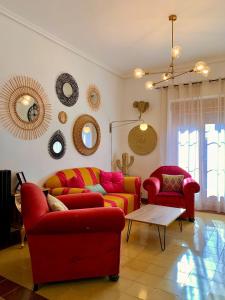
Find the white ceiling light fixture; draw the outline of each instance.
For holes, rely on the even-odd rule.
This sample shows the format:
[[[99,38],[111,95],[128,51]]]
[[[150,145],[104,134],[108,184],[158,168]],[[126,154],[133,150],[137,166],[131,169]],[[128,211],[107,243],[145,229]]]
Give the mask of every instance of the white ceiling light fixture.
[[[188,70],[184,72],[180,73],[175,72],[175,68],[174,61],[179,58],[181,53],[182,49],[179,45],[174,45],[174,23],[177,19],[177,15],[170,15],[169,17],[169,21],[171,21],[172,27],[172,36],[171,34],[172,39],[171,52],[171,62],[166,72],[162,72],[162,78],[160,81],[154,82],[150,80],[145,82],[145,88],[149,90],[150,90],[154,89],[157,85],[164,82],[175,78],[181,76],[190,72],[194,72],[202,75],[206,77],[207,77],[210,71],[209,67],[204,61],[200,61],[195,64],[194,68]],[[144,70],[140,68],[136,68],[134,71],[134,78],[139,79],[150,74],[149,72],[145,72]]]

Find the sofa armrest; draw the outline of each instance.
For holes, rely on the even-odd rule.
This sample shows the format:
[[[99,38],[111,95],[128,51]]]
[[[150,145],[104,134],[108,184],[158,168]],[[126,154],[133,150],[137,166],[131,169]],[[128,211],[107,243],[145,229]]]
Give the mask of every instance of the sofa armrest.
[[[135,194],[140,195],[141,183],[141,178],[137,176],[125,176],[124,179],[124,190],[125,192]]]
[[[143,182],[143,186],[146,191],[148,191],[149,197],[151,197],[152,200],[159,192],[160,190],[160,180],[158,178],[154,177],[151,177],[147,179]]]
[[[70,209],[92,208],[95,207],[104,207],[104,201],[103,196],[99,193],[95,193],[90,192],[90,193],[75,194],[61,195],[56,197],[61,201]]]
[[[62,187],[55,187],[57,188],[53,188],[49,190],[49,193],[54,196],[64,195],[69,194],[75,194],[86,193],[90,192],[89,190],[82,188],[78,188]]]
[[[105,232],[109,231],[114,232],[121,232],[125,225],[125,219],[123,211],[119,208],[107,208],[101,207],[99,208],[83,209],[53,212],[45,214],[36,225],[29,230],[26,234],[39,234],[43,235],[54,234],[66,234],[86,232],[86,233],[95,232]]]
[[[200,186],[193,178],[189,177],[183,180],[183,192],[184,194],[188,194],[192,193],[190,194],[198,193],[200,190]]]

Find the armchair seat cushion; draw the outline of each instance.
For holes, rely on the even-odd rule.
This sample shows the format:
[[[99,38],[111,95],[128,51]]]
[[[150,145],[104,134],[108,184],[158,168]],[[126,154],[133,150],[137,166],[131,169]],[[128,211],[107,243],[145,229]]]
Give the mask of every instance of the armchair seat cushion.
[[[184,198],[182,194],[177,192],[160,192],[157,196],[155,200],[154,199],[154,204],[166,206],[182,208],[185,208],[185,203]]]

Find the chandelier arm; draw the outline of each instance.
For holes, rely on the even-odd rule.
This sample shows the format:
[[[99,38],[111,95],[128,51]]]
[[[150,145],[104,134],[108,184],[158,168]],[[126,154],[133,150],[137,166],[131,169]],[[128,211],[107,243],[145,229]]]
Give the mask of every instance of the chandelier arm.
[[[190,72],[191,72],[195,71],[192,69],[187,71],[186,71],[179,74],[175,75],[174,76],[169,78],[170,79],[173,79],[177,77],[181,76]],[[155,83],[154,82],[154,86],[160,83],[167,81],[169,79],[166,80],[161,80]]]
[[[173,27],[174,23],[174,19],[172,17],[172,44],[171,42],[172,47],[171,52],[174,46],[174,25]],[[171,71],[172,74],[173,79],[174,77],[174,60],[173,55],[171,55],[171,60],[172,58],[171,64],[172,73]]]

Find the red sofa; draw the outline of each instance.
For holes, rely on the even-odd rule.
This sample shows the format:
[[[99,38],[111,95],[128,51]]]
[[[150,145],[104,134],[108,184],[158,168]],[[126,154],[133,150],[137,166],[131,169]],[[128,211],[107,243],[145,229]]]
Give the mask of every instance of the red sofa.
[[[187,210],[181,217],[186,218],[193,222],[195,214],[194,205],[194,194],[199,192],[200,188],[199,184],[192,178],[190,174],[181,168],[177,166],[162,166],[156,170],[151,174],[149,178],[144,181],[143,184],[144,189],[148,192],[148,203],[153,204],[173,207],[184,208]],[[162,185],[163,181],[162,178],[162,174],[177,175],[184,175],[183,185],[181,193],[177,192],[162,192]]]
[[[124,212],[119,208],[104,208],[104,201],[102,195],[97,193],[76,194],[64,195],[57,197],[70,209],[66,211],[49,212],[49,208],[44,194],[39,187],[31,183],[24,183],[21,188],[21,198],[22,214],[28,241],[31,260],[34,286],[34,290],[37,290],[38,284],[56,281],[62,281],[81,278],[86,278],[106,276],[110,276],[110,280],[117,280],[119,272],[121,232],[125,225]]]

